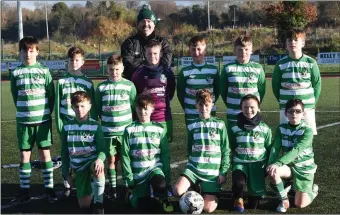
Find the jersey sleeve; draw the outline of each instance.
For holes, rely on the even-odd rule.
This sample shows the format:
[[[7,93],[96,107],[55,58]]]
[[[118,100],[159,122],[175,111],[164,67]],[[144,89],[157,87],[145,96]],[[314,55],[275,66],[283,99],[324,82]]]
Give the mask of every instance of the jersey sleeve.
[[[226,175],[228,170],[229,170],[231,161],[230,156],[230,150],[228,138],[227,131],[225,126],[223,122],[224,127],[223,125],[222,131],[220,135],[221,143],[221,164],[219,174],[224,176]]]
[[[129,96],[130,100],[130,102],[132,113],[134,110],[135,106],[136,92],[137,94],[136,89],[136,88],[134,84],[131,82],[131,86],[130,97]]]
[[[96,110],[95,101],[95,94],[94,85],[92,81],[91,80],[92,85],[88,92],[91,100],[92,107],[90,111],[91,118],[97,121],[98,119],[98,115]]]
[[[122,173],[123,179],[127,181],[128,186],[133,186],[134,184],[133,175],[131,167],[130,151],[129,136],[129,135],[126,129],[123,134],[122,149]]]
[[[270,128],[268,126],[268,131],[265,138],[265,142],[264,144],[267,154],[268,157],[266,158],[269,158],[270,152],[272,145],[272,133]]]
[[[14,76],[13,77],[13,72],[15,71],[12,71],[10,76],[10,80],[11,92],[12,96],[15,106],[17,105],[17,98],[18,94],[17,89],[16,80]]]
[[[280,154],[281,148],[281,134],[280,127],[278,127],[275,133],[275,135],[272,146],[271,145],[270,153],[268,161],[268,165],[275,163],[278,159]]]
[[[272,87],[273,93],[275,97],[277,100],[278,101],[279,101],[280,93],[281,77],[279,64],[277,63],[274,68],[274,71],[272,75]]]
[[[278,166],[286,165],[292,162],[307,148],[312,146],[313,134],[312,130],[310,128],[306,128],[302,136],[298,138],[297,143],[291,150],[284,155],[277,161],[274,163]]]
[[[62,168],[62,175],[65,179],[66,178],[69,176],[70,162],[68,147],[67,138],[67,134],[64,128],[62,128],[61,131],[61,139],[62,145],[61,150]]]
[[[168,78],[167,87],[169,99],[171,101],[173,98],[175,93],[176,87],[176,82],[175,77],[173,72],[169,67],[168,74],[167,80]]]
[[[165,128],[162,134],[160,145],[160,149],[161,151],[160,156],[161,162],[163,166],[163,170],[166,180],[166,181],[169,186],[171,182],[170,165],[170,149],[167,136],[165,130]]]
[[[107,151],[107,147],[105,143],[103,134],[101,125],[98,122],[98,126],[97,131],[95,135],[96,147],[96,149],[98,156],[97,158],[101,159],[104,162],[106,158]]]
[[[48,68],[45,69],[47,69],[46,78],[46,83],[45,81],[46,87],[46,91],[48,100],[48,104],[50,109],[50,113],[52,113],[54,108],[55,96],[55,90],[53,80]]]
[[[263,99],[265,95],[266,87],[266,83],[265,74],[262,66],[260,67],[261,69],[257,85],[258,86],[258,90],[260,97],[260,101],[262,104],[263,100]]]
[[[58,133],[60,133],[62,132],[63,122],[60,116],[60,107],[61,93],[62,89],[58,80],[56,84],[55,99],[55,106],[54,110],[56,126]]]
[[[102,114],[102,98],[101,93],[99,89],[99,85],[96,89],[95,94],[95,107],[99,118],[101,118]]]
[[[226,67],[227,66],[223,66],[220,76],[220,92],[221,98],[225,105],[227,106],[227,102],[226,100],[228,88],[228,79],[226,71],[225,73]]]
[[[186,86],[185,85],[186,83],[184,75],[183,69],[182,69],[179,74],[177,78],[177,96],[181,106],[182,106],[183,110],[184,108],[184,102],[185,88]]]
[[[217,102],[218,98],[219,100],[220,92],[220,75],[219,70],[217,67],[217,71],[213,85],[214,85],[214,90],[215,102]]]
[[[311,75],[312,87],[313,85],[314,90],[315,104],[316,104],[319,98],[321,91],[321,77],[319,68],[315,60],[313,60],[313,65]]]

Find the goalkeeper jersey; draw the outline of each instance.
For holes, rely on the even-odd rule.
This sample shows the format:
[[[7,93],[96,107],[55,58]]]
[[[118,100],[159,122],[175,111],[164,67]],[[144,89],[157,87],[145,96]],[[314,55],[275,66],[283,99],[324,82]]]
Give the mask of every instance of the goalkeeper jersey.
[[[15,104],[16,110],[16,116],[17,122],[24,124],[32,124],[41,123],[45,121],[51,120],[51,114],[53,110],[54,102],[54,86],[52,78],[48,68],[43,66],[38,62],[30,66],[26,66],[23,64],[15,69],[11,74],[10,78],[11,86],[11,91],[13,99]]]
[[[88,117],[88,120],[84,122],[79,122],[75,119],[69,121],[64,124],[61,135],[62,143],[61,155],[62,161],[62,173],[64,177],[67,177],[69,173],[70,166],[75,172],[84,170],[86,168],[93,162],[99,158],[104,162],[106,158],[106,147],[104,142],[102,130],[100,124],[96,121]]]
[[[241,112],[240,108],[240,104],[241,98],[248,94],[253,94],[258,97],[258,98],[261,103],[265,94],[266,81],[265,80],[265,74],[261,64],[251,61],[245,64],[241,64],[236,61],[233,63],[225,64],[221,72],[220,85],[221,97],[227,108],[226,112],[228,121],[237,121],[237,115]]]
[[[84,75],[80,76],[73,75],[68,72],[62,76],[58,81],[57,79],[56,88],[55,114],[56,123],[58,132],[61,132],[64,123],[75,118],[75,114],[71,106],[71,96],[73,92],[80,91],[84,91],[88,94],[91,100],[92,107],[90,113],[90,117],[96,120],[98,119],[96,111],[94,106],[95,102],[94,95],[94,86],[92,81]]]
[[[134,104],[136,96],[136,89],[133,83],[126,79],[122,78],[122,79],[116,82],[109,80],[109,79],[104,81],[97,86],[95,100],[96,98],[96,107],[98,114],[101,119],[101,123],[103,132],[105,138],[116,136],[122,136],[126,126],[132,123],[132,112],[134,108]]]
[[[207,181],[214,180],[217,176],[221,175],[225,175],[229,169],[230,165],[230,151],[228,139],[225,124],[223,120],[213,117],[203,120],[205,119],[196,118],[192,123],[188,125],[188,156],[189,154],[188,162],[186,168],[190,169],[194,173],[203,180]]]
[[[321,91],[321,78],[319,69],[317,64],[315,60],[307,55],[303,54],[300,59],[293,59],[287,56],[278,61],[274,69],[272,80],[272,87],[274,95],[279,102],[280,108],[283,110],[287,101],[294,98],[301,99],[305,106],[305,108],[315,108],[317,102]]]
[[[127,182],[129,186],[130,186],[144,182],[153,171],[158,168],[163,170],[167,183],[170,184],[170,150],[165,130],[159,123],[155,122],[143,123],[136,121],[126,127],[123,137],[122,149],[123,171],[123,177]]]
[[[276,131],[274,141],[269,160],[268,164],[274,164],[278,166],[287,165],[293,167],[297,170],[302,173],[310,174],[316,172],[317,166],[314,161],[314,154],[312,146],[313,138],[313,133],[311,128],[303,121],[297,126],[291,126],[288,122],[286,123],[280,124]]]
[[[195,107],[195,96],[198,90],[208,88],[214,94],[213,100],[214,104],[216,102],[219,96],[219,72],[217,67],[212,64],[206,63],[199,65],[192,63],[192,64],[181,69],[177,79],[177,96],[181,105],[184,110],[187,124],[188,124],[197,118],[199,114]],[[214,105],[211,112],[214,116],[216,111],[216,106]]]
[[[262,120],[259,125],[258,125],[253,129],[249,130],[240,128],[235,122],[233,127],[232,125],[230,136],[230,143],[233,155],[233,162],[238,163],[249,163],[254,162],[263,161],[268,159],[272,143],[271,142],[271,136],[272,138],[271,130]]]

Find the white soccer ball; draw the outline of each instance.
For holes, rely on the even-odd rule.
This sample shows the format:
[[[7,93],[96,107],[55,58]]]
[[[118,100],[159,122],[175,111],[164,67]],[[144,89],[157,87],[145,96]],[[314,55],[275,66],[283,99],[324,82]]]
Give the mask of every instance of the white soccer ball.
[[[198,193],[194,191],[190,191],[188,192],[187,192],[181,197],[179,202],[181,210],[186,214],[199,214],[202,212],[204,205],[204,200],[202,196]]]

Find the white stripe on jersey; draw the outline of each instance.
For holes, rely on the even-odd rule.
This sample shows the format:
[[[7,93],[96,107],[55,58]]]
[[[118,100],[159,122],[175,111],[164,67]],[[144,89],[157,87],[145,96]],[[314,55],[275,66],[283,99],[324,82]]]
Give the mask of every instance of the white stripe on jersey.
[[[258,82],[258,78],[253,78],[251,79],[247,77],[237,77],[233,76],[228,78],[228,82],[233,83],[256,83]]]
[[[14,70],[12,73],[13,76],[15,77],[19,75],[28,74],[39,74],[46,75],[48,70],[49,69],[39,68],[30,69],[26,68],[19,68],[21,69]]]
[[[72,108],[66,109],[64,107],[60,107],[60,113],[66,115],[72,116],[75,117],[75,113]]]
[[[94,136],[90,136],[86,137],[77,135],[68,135],[67,137],[67,141],[70,142],[89,142],[89,143],[93,142],[94,138]]]
[[[34,111],[24,112],[18,112],[16,113],[16,117],[30,117],[41,116],[45,115],[50,114],[50,109],[45,109],[43,110]]]
[[[270,128],[263,126],[260,125],[256,126],[253,130],[253,131],[257,131],[267,133],[269,129]],[[242,129],[237,126],[233,126],[232,129],[234,133],[235,131],[235,133],[240,131],[244,131]]]
[[[190,155],[189,160],[189,162],[192,161],[196,163],[200,163],[198,164],[205,163],[218,164],[218,166],[221,162],[221,158],[204,157],[191,157]]]
[[[227,115],[236,115],[240,113],[242,111],[240,109],[234,110],[236,109],[227,108],[227,112],[226,110]]]
[[[304,130],[301,129],[292,131],[290,129],[286,129],[282,127],[280,127],[281,134],[284,135],[292,136],[296,135],[300,136],[304,134]]]
[[[240,105],[240,103],[241,99],[227,97],[226,99],[227,103],[231,104]]]
[[[188,95],[191,95],[195,97],[197,92],[198,92],[198,89],[194,89],[186,87],[185,89],[185,93]],[[209,88],[210,92],[213,92],[215,90],[213,88]]]
[[[301,95],[314,94],[314,90],[313,88],[310,88],[306,89],[292,90],[288,90],[280,89],[280,94],[283,95]]]
[[[228,91],[229,93],[242,94],[254,94],[258,92],[258,89],[256,88],[242,88],[232,87],[228,87]]]
[[[262,161],[266,159],[265,157],[261,159],[256,160],[256,161],[242,160],[237,157],[233,157],[233,162],[240,163],[250,163]]]
[[[191,70],[189,70],[183,71],[183,75],[186,77],[192,75],[206,74],[210,74],[215,75],[217,73],[217,69],[215,68],[203,68],[201,71],[195,68]]]
[[[205,79],[187,79],[186,82],[186,84],[191,85],[205,85],[212,84],[214,80],[213,79],[209,80]]]
[[[76,78],[76,79],[73,77],[69,77],[67,78],[63,78],[59,80],[59,83],[62,84],[73,83],[85,85],[89,90],[92,86],[92,83],[89,82],[81,78]]]
[[[248,67],[236,66],[232,65],[234,66],[230,66],[226,67],[226,73],[231,72],[239,72],[252,73],[256,72],[254,73],[260,74],[261,70],[260,68]]]
[[[190,125],[189,123],[188,128],[190,131],[196,128],[206,127],[207,128],[217,128],[222,129],[223,125],[223,123],[217,122],[209,122],[205,123],[201,122],[196,122],[191,124]]]
[[[297,62],[297,63],[294,61],[290,61],[279,65],[281,71],[282,70],[286,70],[288,68],[312,68],[313,63],[303,62]]]
[[[151,139],[150,137],[135,137],[137,138],[133,138],[129,139],[130,146],[132,144],[139,144],[152,143],[153,145],[157,145],[155,144],[159,145],[160,143],[160,138],[155,138]]]
[[[98,88],[100,92],[113,90],[117,89],[115,90],[126,90],[130,91],[131,90],[131,86],[123,84],[120,84],[122,83],[116,85],[112,84],[108,84],[99,86],[99,88]]]
[[[300,167],[308,166],[312,164],[314,164],[314,158],[312,158],[301,162],[295,163],[295,166]]]
[[[26,79],[18,79],[16,82],[16,86],[18,86],[28,84],[32,85],[33,84],[40,84],[44,85],[45,83],[45,79],[38,79],[36,80],[32,78],[28,78]]]
[[[76,88],[72,87],[63,88],[62,90],[62,94],[64,95],[68,95],[73,93],[77,91],[83,91],[84,89],[82,87],[78,86]]]
[[[238,136],[237,139],[238,144],[240,142],[246,142],[261,143],[263,144],[265,139],[262,137],[258,137],[258,139],[254,139],[254,137],[250,136]]]
[[[98,125],[88,125],[84,124],[80,126],[76,124],[68,124],[70,125],[65,125],[64,127],[65,131],[81,131],[85,130],[92,131],[96,131],[98,127]]]
[[[161,159],[157,158],[155,159],[154,159],[150,161],[137,161],[131,162],[131,166],[134,168],[144,168],[151,167],[155,166],[156,163],[161,161],[159,160]]]
[[[128,115],[118,116],[102,116],[102,121],[105,122],[124,122],[132,119],[132,115],[130,114],[126,114]]]
[[[43,99],[45,98],[41,99],[34,100],[24,101],[17,101],[17,102],[16,106],[19,107],[23,107],[36,106],[40,105],[47,104],[48,99],[47,98]]]
[[[113,101],[111,100],[120,101],[129,101],[130,97],[127,93],[126,95],[123,96],[119,95],[106,95],[102,97],[102,101]]]
[[[309,82],[303,82],[293,83],[285,82],[281,82],[281,87],[287,88],[290,89],[302,89],[307,88],[311,86],[311,83]]]
[[[305,104],[315,104],[315,97],[311,97],[313,98],[305,99],[301,99],[303,103],[303,104],[307,105]],[[279,103],[282,104],[286,104],[288,100],[283,100],[281,98]]]
[[[215,140],[219,141],[220,139],[220,135],[217,135],[211,136],[207,133],[194,133],[194,140],[206,139],[209,140]]]
[[[312,74],[308,73],[303,76],[302,75],[301,73],[297,72],[290,72],[288,73],[284,73],[282,76],[282,78],[289,79],[296,79],[309,78],[312,76],[310,75]]]
[[[139,126],[128,127],[127,130],[129,134],[137,132],[156,132],[162,134],[164,130],[162,127],[156,126],[149,126],[145,127],[141,125],[137,125]]]
[[[130,110],[131,106],[130,104],[120,104],[122,105],[108,106],[110,105],[102,106],[102,112],[107,112],[111,113],[115,111],[125,111]]]
[[[188,161],[187,166],[190,166],[194,168],[199,174],[213,176],[218,176],[219,174],[219,170],[203,169],[199,169],[194,166],[190,163]]]
[[[110,127],[102,126],[102,131],[105,133],[116,132],[120,132],[124,131],[127,125],[122,126]]]

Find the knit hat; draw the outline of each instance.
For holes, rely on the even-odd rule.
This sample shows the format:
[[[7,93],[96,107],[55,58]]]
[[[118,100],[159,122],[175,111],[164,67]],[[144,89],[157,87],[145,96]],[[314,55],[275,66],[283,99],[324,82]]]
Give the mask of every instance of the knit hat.
[[[149,19],[155,23],[156,25],[158,21],[158,20],[156,16],[151,9],[151,6],[147,4],[144,4],[137,17],[137,25],[141,20],[145,19]]]

